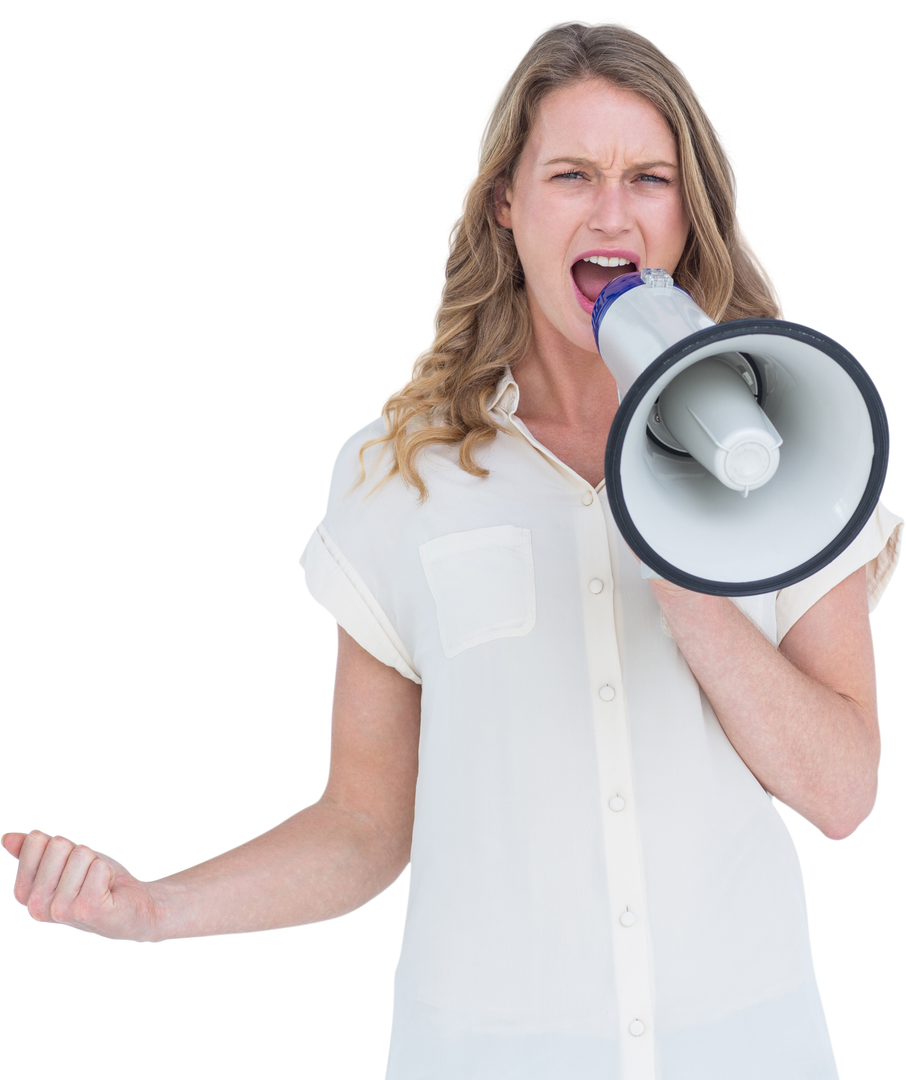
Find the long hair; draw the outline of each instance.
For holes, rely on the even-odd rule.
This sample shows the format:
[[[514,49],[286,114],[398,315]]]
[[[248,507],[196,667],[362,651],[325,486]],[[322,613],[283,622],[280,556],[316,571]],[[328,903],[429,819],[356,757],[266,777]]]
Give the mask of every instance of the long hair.
[[[487,125],[482,144],[479,172],[466,197],[463,216],[454,228],[434,343],[416,362],[411,381],[385,404],[386,434],[365,444],[361,453],[377,443],[393,450],[393,461],[384,479],[397,473],[425,499],[428,491],[416,465],[419,453],[429,445],[458,445],[459,466],[472,475],[485,476],[488,472],[476,461],[475,450],[495,437],[499,427],[489,414],[489,404],[506,367],[517,364],[528,348],[532,336],[523,273],[511,231],[496,222],[495,193],[500,183],[510,186],[542,99],[553,90],[597,78],[644,97],[660,112],[677,142],[681,190],[692,227],[674,278],[715,322],[750,317],[777,317],[779,310],[771,285],[741,237],[735,215],[735,184],[732,170],[714,130],[682,72],[644,37],[617,25],[562,24],[539,36],[507,83]]]

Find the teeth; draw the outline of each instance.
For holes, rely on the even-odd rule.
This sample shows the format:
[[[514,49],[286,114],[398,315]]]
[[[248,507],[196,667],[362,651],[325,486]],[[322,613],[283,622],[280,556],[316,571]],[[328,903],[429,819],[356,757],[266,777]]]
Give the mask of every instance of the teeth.
[[[626,266],[631,265],[630,260],[622,257],[591,256],[582,261],[594,263],[601,266],[609,267]]]

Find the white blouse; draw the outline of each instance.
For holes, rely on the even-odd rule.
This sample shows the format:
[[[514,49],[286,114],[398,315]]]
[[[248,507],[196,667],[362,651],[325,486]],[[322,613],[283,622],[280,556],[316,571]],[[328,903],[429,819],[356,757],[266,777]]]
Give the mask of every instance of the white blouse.
[[[614,524],[605,497],[538,443],[517,417],[518,387],[508,376],[499,385],[493,416],[506,428],[479,456],[491,475],[477,479],[459,468],[455,450],[431,449],[420,459],[430,498],[422,505],[397,477],[372,491],[387,464],[368,451],[368,480],[357,488],[359,447],[383,428],[380,422],[351,439],[338,457],[327,514],[302,556],[310,590],[361,646],[423,687],[409,907],[397,976],[388,1080],[831,1080],[837,1075],[812,966],[800,869],[792,841],[770,798],[733,748],[664,624],[656,601]],[[895,566],[902,522],[880,507],[853,545],[823,572],[778,594],[741,599],[737,604],[774,644],[817,599],[863,564],[874,605]]]

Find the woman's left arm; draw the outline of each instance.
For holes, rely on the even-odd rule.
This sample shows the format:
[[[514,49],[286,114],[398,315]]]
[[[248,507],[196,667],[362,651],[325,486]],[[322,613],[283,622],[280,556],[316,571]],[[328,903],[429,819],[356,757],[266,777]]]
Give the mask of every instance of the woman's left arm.
[[[868,613],[866,573],[862,567],[826,594],[797,621],[776,649],[729,599],[688,592],[661,579],[650,582],[674,637],[736,751],[766,790],[807,818],[830,838],[841,839],[851,834],[870,812],[875,800],[880,749],[873,655]]]

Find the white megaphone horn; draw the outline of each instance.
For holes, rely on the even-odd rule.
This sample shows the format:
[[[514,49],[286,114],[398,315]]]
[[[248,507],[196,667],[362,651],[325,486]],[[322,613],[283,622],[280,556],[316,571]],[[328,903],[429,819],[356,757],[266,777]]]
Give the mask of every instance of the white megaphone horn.
[[[606,489],[614,518],[624,538],[651,574],[701,593],[741,596],[772,592],[811,576],[839,555],[863,528],[879,500],[888,461],[888,423],[878,392],[862,367],[845,348],[817,331],[779,320],[750,318],[715,325],[664,269],[647,269],[615,278],[599,295],[591,319],[599,351],[618,384],[622,400],[609,433],[605,462]]]

